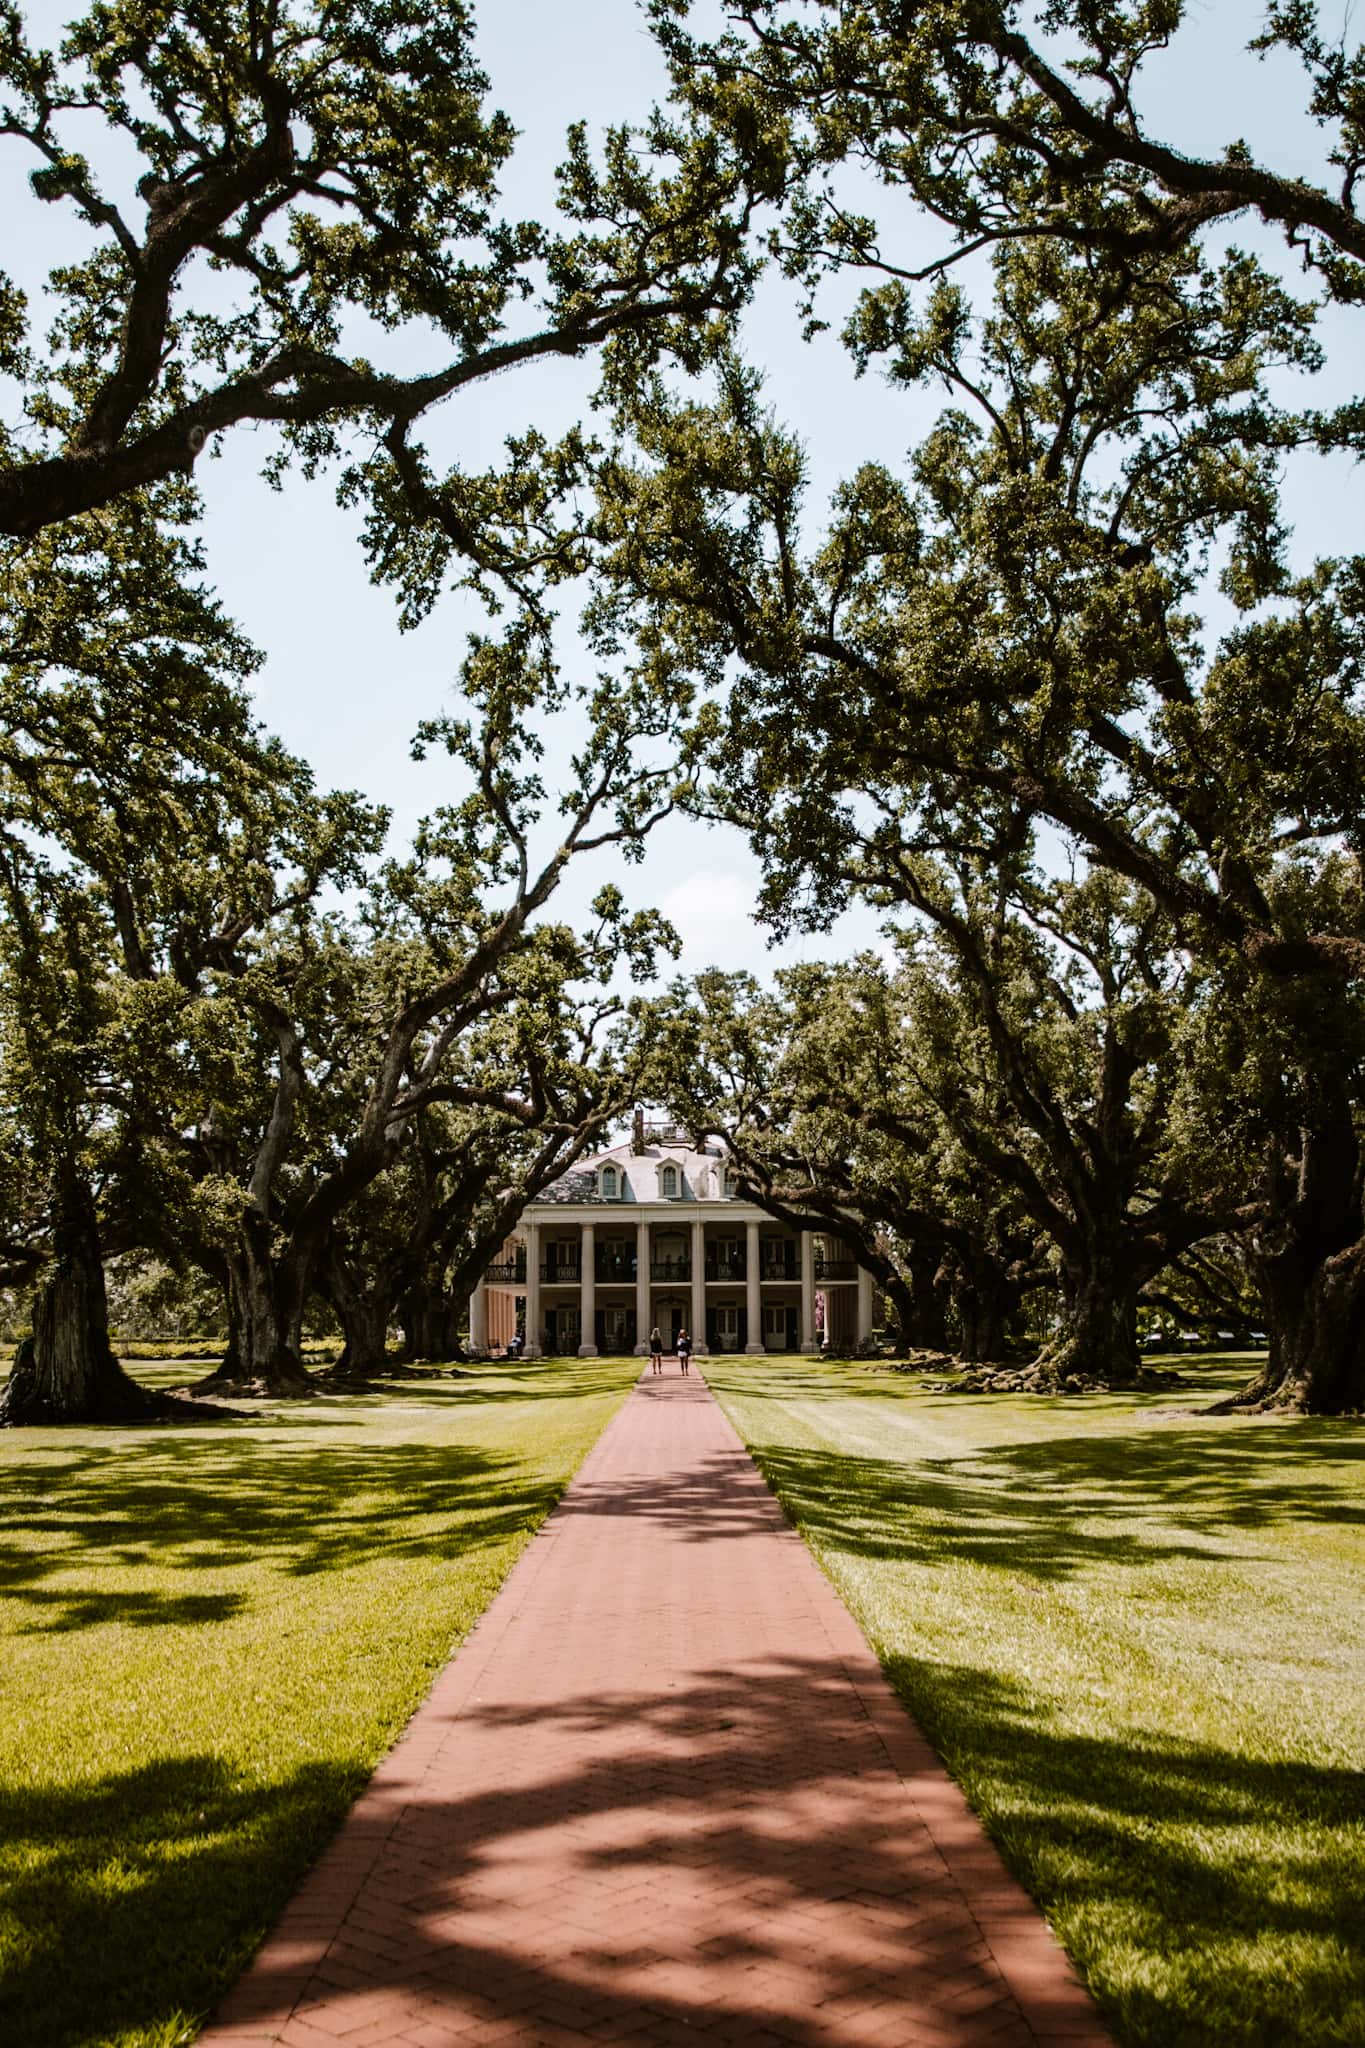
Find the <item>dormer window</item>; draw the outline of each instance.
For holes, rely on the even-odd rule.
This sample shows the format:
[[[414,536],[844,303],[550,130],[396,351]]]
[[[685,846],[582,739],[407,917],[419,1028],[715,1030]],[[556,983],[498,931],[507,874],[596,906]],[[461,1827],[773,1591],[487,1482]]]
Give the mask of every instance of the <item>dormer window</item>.
[[[619,1191],[618,1172],[615,1166],[609,1164],[602,1167],[600,1175],[600,1193],[603,1200],[614,1200],[618,1198]]]
[[[661,1168],[660,1185],[661,1195],[666,1199],[676,1199],[679,1194],[679,1171],[675,1164],[668,1163]]]
[[[715,1176],[717,1197],[725,1200],[731,1193],[728,1169],[722,1164],[717,1167]]]

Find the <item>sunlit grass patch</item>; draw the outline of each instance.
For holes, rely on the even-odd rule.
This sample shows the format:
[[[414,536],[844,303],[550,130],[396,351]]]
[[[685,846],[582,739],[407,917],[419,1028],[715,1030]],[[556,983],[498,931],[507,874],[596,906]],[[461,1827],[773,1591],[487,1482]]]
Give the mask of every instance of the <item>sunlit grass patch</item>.
[[[466,1378],[406,1382],[378,1394],[268,1408],[252,1420],[185,1429],[26,1430],[0,1433],[0,1617],[4,1712],[0,1719],[0,2040],[9,2048],[58,2048],[74,2043],[164,2048],[193,2038],[198,2019],[231,1978],[554,1501],[638,1373],[637,1360],[593,1360],[478,1368]],[[185,1378],[169,1366],[138,1369],[157,1385]]]
[[[774,1359],[708,1362],[709,1378],[784,1504],[873,1641],[891,1677],[1092,1984],[1121,2040],[1138,2048],[1359,2048],[1365,2033],[1365,1433],[1360,1423],[1210,1417],[1197,1411],[1247,1377],[1247,1360],[1179,1361],[1198,1384],[1153,1395],[1055,1399],[943,1396],[869,1367]]]

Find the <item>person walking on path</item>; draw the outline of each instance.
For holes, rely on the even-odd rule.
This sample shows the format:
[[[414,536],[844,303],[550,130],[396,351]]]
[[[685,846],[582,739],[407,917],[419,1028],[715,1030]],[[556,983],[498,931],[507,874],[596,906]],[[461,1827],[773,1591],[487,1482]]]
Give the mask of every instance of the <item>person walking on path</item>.
[[[692,1349],[692,1340],[685,1326],[679,1328],[677,1340],[677,1351],[682,1374],[686,1377],[689,1373],[690,1356]]]
[[[655,1374],[662,1374],[662,1366],[663,1342],[660,1329],[656,1324],[651,1330],[649,1340],[652,1369]]]

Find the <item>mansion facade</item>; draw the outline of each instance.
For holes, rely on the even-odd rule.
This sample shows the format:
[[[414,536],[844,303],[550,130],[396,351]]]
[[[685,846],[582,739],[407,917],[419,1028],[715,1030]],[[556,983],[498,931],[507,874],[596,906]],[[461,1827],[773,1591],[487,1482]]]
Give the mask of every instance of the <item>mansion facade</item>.
[[[470,1305],[470,1345],[476,1353],[501,1350],[520,1335],[525,1357],[645,1353],[654,1326],[672,1351],[680,1327],[689,1329],[696,1353],[815,1351],[826,1341],[841,1348],[866,1342],[872,1333],[873,1283],[846,1246],[824,1229],[792,1231],[738,1194],[720,1146],[695,1147],[675,1126],[646,1125],[637,1112],[632,1139],[583,1162],[526,1206],[516,1231],[475,1292]]]

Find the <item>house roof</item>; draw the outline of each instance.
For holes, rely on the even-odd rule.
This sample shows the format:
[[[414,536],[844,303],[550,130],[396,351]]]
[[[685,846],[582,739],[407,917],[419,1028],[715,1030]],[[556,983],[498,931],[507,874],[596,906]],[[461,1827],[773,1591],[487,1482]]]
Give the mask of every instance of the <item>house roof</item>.
[[[699,1149],[685,1143],[669,1144],[649,1142],[638,1153],[629,1140],[596,1154],[548,1186],[532,1204],[582,1205],[600,1202],[599,1177],[601,1166],[610,1163],[621,1173],[624,1192],[618,1203],[606,1202],[604,1206],[665,1201],[682,1204],[698,1201],[735,1201],[739,1196],[720,1191],[719,1174],[725,1163],[724,1149],[716,1143]],[[680,1169],[680,1194],[671,1197],[662,1193],[662,1169],[670,1163]]]

